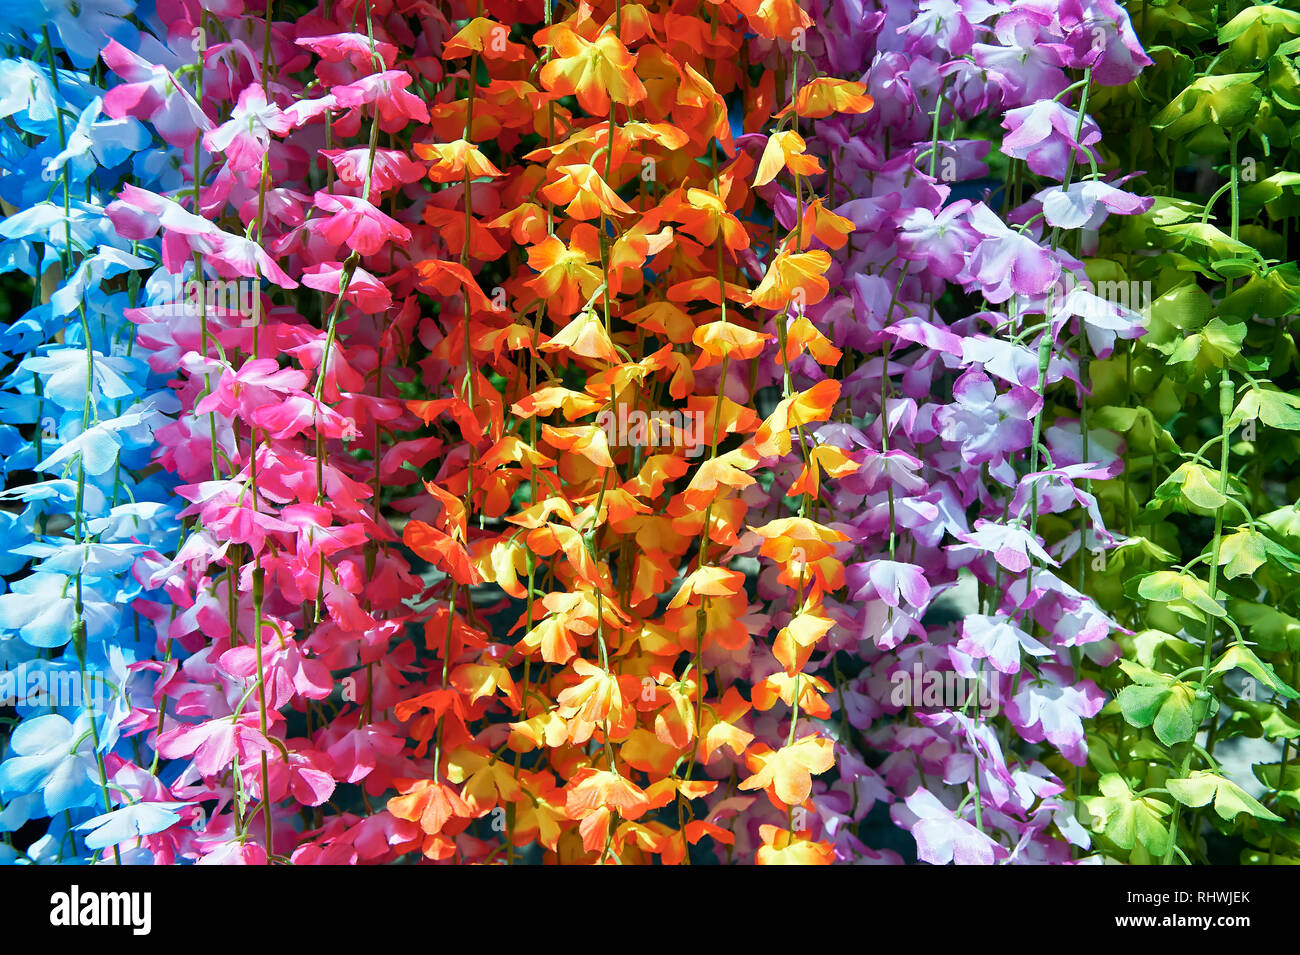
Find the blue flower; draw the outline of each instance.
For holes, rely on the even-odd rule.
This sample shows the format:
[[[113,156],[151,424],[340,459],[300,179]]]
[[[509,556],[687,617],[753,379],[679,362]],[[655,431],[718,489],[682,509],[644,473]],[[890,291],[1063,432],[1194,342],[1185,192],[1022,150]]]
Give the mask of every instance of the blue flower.
[[[182,802],[165,802],[155,803],[139,802],[96,816],[76,827],[80,831],[90,830],[83,841],[88,849],[99,850],[147,835],[163,831],[180,820],[178,810],[190,804]]]
[[[39,480],[0,491],[0,604],[0,669],[0,694],[23,718],[7,739],[0,732],[0,831],[10,831],[45,813],[49,830],[23,854],[0,847],[0,864],[85,862],[82,845],[91,851],[168,827],[177,819],[173,804],[157,803],[158,793],[113,791],[112,802],[138,801],[107,813],[91,730],[93,719],[101,749],[132,765],[137,745],[120,745],[121,728],[137,707],[152,707],[151,673],[131,673],[130,665],[156,648],[133,603],[144,591],[131,569],[145,549],[175,549],[181,536],[174,476],[150,468],[156,433],[180,408],[166,376],[152,371],[126,314],[160,260],[160,240],[127,242],[103,212],[124,178],[165,192],[159,181],[183,184],[178,151],[154,147],[155,135],[135,118],[112,119],[103,113],[104,89],[85,71],[109,37],[135,49],[142,38],[124,17],[136,9],[133,0],[37,0],[8,10],[0,34],[19,54],[0,61],[0,199],[17,210],[0,221],[0,274],[18,271],[43,290],[36,303],[0,328],[0,364],[10,371],[0,384],[0,465],[8,477],[36,471]],[[48,28],[56,59],[69,62],[52,82],[42,28]],[[151,862],[148,850],[127,850],[123,861]],[[81,623],[85,639],[73,653],[69,642]],[[155,19],[151,1],[138,10],[145,23]],[[55,288],[43,284],[52,275],[61,277]],[[139,778],[155,778],[137,766]]]
[[[41,0],[31,27],[24,21],[23,26],[34,34],[41,26],[49,25],[57,34],[70,60],[79,68],[88,67],[97,60],[100,49],[106,44],[106,38],[127,39],[135,30],[123,18],[132,13],[135,5],[131,0]],[[25,20],[32,15],[27,14],[19,19]]]
[[[96,777],[98,770],[91,740],[89,716],[84,713],[73,723],[60,714],[47,714],[24,722],[15,729],[10,740],[11,755],[0,765],[0,792],[6,798],[41,790],[46,813],[52,816],[63,811],[90,805],[98,795]]]
[[[14,582],[10,593],[0,595],[0,629],[18,631],[24,641],[35,647],[54,648],[65,646],[71,638],[72,627],[77,618],[74,581],[69,576],[39,572]],[[81,618],[85,621],[87,638],[97,640],[104,639],[114,631],[118,623],[119,608],[96,594],[83,580]]]

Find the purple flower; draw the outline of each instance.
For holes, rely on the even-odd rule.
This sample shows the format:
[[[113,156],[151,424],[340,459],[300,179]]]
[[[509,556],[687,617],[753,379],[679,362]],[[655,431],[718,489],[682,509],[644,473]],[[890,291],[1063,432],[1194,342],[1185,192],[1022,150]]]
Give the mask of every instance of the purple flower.
[[[1017,574],[1025,571],[1031,563],[1031,555],[1053,566],[1058,565],[1043,548],[1036,536],[1031,534],[1027,528],[1016,524],[1008,525],[981,519],[976,519],[973,532],[957,535],[963,543],[948,546],[948,551],[959,554],[970,551],[992,554],[997,563],[1007,570]]]
[[[1016,793],[1016,782],[1009,769],[995,728],[988,723],[952,710],[944,710],[937,713],[916,713],[917,720],[927,726],[944,727],[955,736],[959,734],[964,746],[947,759],[944,780],[951,785],[963,785],[974,779],[977,769],[982,779],[981,790],[985,808],[991,803],[1001,805],[1009,802]],[[981,706],[986,700],[981,690],[980,698]],[[992,702],[996,704],[997,696],[993,695]]]
[[[965,264],[966,250],[976,244],[978,237],[974,230],[962,218],[972,206],[968,200],[958,200],[942,208],[936,216],[924,208],[915,208],[899,219],[899,242],[902,257],[911,261],[924,262],[926,268],[946,279],[955,279]]]
[[[959,58],[944,64],[940,69],[940,73],[947,80],[946,97],[962,116],[972,116],[999,107],[1002,95],[1001,88],[994,82],[989,72],[967,58]]]
[[[1055,424],[1045,429],[1043,435],[1054,462],[1061,468],[1083,463],[1083,443],[1079,420],[1075,418],[1057,418]],[[1088,454],[1094,466],[1106,470],[1108,477],[1115,477],[1122,472],[1122,453],[1125,443],[1119,435],[1110,430],[1089,428]]]
[[[896,530],[907,530],[921,540],[932,540],[935,522],[939,515],[938,507],[929,499],[938,495],[928,495],[924,497],[901,496],[896,493],[894,499],[894,522]],[[875,534],[888,536],[890,523],[890,511],[887,492],[881,491],[875,493],[863,502],[866,506],[863,513],[852,525],[864,536]]]
[[[831,787],[829,792],[852,796],[850,804],[857,803],[851,817],[856,822],[864,818],[876,802],[890,803],[894,802],[894,795],[886,786],[883,779],[854,752],[842,746],[836,746],[836,758],[841,777]]]
[[[873,127],[886,128],[905,141],[915,141],[927,137],[935,94],[941,81],[936,64],[925,58],[909,56],[899,52],[884,52],[879,54],[866,79],[869,94],[876,104],[868,115],[868,121]]]
[[[1054,17],[1048,12],[1021,7],[999,18],[995,29],[998,45],[977,43],[972,46],[972,53],[976,64],[987,71],[1001,90],[1005,105],[1012,106],[1055,97],[1069,86],[1066,74],[1061,68],[1062,56],[1056,45],[1045,41],[1054,38],[1050,31]]]
[[[961,182],[990,176],[990,171],[986,158],[992,147],[991,142],[984,140],[955,140],[939,141],[937,148],[935,166],[939,178],[945,182]],[[924,162],[923,168],[928,169],[930,143],[926,142],[917,152],[919,165]]]
[[[940,326],[931,323],[917,316],[908,316],[895,322],[887,329],[887,333],[900,340],[923,345],[931,352],[943,352],[959,358],[963,357],[963,341],[961,337]]]
[[[1008,719],[1020,731],[1023,738],[1030,742],[1040,742],[1045,739],[1058,748],[1064,757],[1076,765],[1083,766],[1088,756],[1082,719],[1094,717],[1104,704],[1104,693],[1089,679],[1070,686],[1071,670],[1067,667],[1047,663],[1041,668],[1039,681],[1025,683],[1006,709]]]
[[[986,835],[945,806],[928,790],[920,788],[906,799],[906,807],[918,819],[910,828],[916,840],[919,860],[942,866],[954,861],[957,865],[993,865],[996,855],[1005,851]]]
[[[1077,316],[1081,321],[1094,354],[1101,359],[1109,357],[1113,350],[1116,338],[1133,339],[1140,337],[1146,330],[1143,318],[1139,313],[1117,302],[1108,301],[1081,287],[1075,286],[1053,312],[1053,331],[1058,334],[1069,318]]]
[[[941,59],[963,56],[970,48],[974,39],[974,31],[964,8],[971,5],[952,0],[922,0],[918,5],[918,12],[913,21],[900,31],[908,40],[907,53],[912,56],[931,56],[937,51],[944,55]]]
[[[860,636],[862,640],[872,640],[877,647],[887,650],[895,648],[909,636],[925,638],[926,631],[919,621],[901,610],[890,606],[881,600],[867,600],[864,604],[861,613]]]
[[[1095,496],[1080,488],[1077,483],[1086,480],[1105,481],[1117,475],[1119,468],[1107,469],[1090,463],[1070,465],[1029,474],[1020,481],[1011,502],[1012,513],[1023,514],[1028,512],[1033,491],[1037,488],[1039,513],[1064,513],[1078,506],[1087,509],[1097,527],[1100,538],[1109,544],[1112,537],[1104,530],[1101,515],[1097,510]]]
[[[864,600],[875,595],[893,609],[899,607],[900,596],[910,605],[920,611],[929,603],[931,589],[921,568],[914,564],[882,559],[852,565],[846,569],[846,579],[853,592],[853,600]]]
[[[904,451],[898,450],[879,452],[872,449],[867,449],[859,455],[853,455],[860,465],[859,471],[845,479],[862,482],[867,492],[893,487],[904,492],[913,493],[924,491],[927,487],[925,480],[918,475],[922,467],[921,461]]]
[[[987,659],[998,672],[1010,674],[1019,672],[1021,664],[1021,649],[1035,657],[1048,657],[1053,654],[1050,649],[1005,618],[980,615],[966,616],[962,626],[963,635],[957,646],[959,650],[976,659]]]
[[[956,277],[959,282],[977,284],[988,302],[996,304],[1007,301],[1013,294],[1028,295],[1041,295],[1056,281],[1060,271],[1060,264],[1049,251],[1041,247],[1030,237],[1011,229],[981,201],[970,208],[970,224],[983,237],[970,254],[964,272]]]
[[[1074,183],[1065,188],[1053,187],[1037,192],[1033,198],[1041,202],[1045,220],[1050,225],[1070,229],[1096,230],[1111,212],[1127,215],[1140,214],[1150,208],[1154,201],[1153,197],[1139,197],[1099,180],[1087,180]]]
[[[1036,351],[1025,346],[980,334],[962,340],[962,359],[965,364],[979,364],[989,373],[1010,384],[1029,389],[1037,389],[1039,382],[1038,361]],[[1059,380],[1062,376],[1058,361],[1056,369],[1049,365],[1046,380],[1047,385]]]
[[[1107,639],[1112,632],[1132,633],[1102,612],[1093,599],[1084,595],[1050,571],[1043,569],[1035,573],[1033,578],[1032,611],[1035,619],[1053,634],[1058,644],[1064,646],[1088,646],[1105,643],[1097,657],[1108,657],[1113,651],[1113,644]],[[1025,604],[1025,579],[1014,580],[1008,589],[1008,597],[1016,604]]]
[[[1092,67],[1092,81],[1104,86],[1124,85],[1134,80],[1143,68],[1152,64],[1152,60],[1146,55],[1134,31],[1127,11],[1114,0],[1054,0],[1057,4],[1058,21],[1065,33],[1064,58],[1067,65],[1074,68]]]
[[[1030,105],[1010,110],[1005,114],[1002,125],[1009,131],[1003,139],[1001,150],[1011,157],[1024,160],[1035,174],[1062,180],[1065,176],[1071,149],[1077,162],[1087,162],[1090,155],[1095,162],[1099,158],[1092,146],[1101,139],[1101,131],[1094,121],[1085,116],[1078,139],[1074,134],[1079,122],[1079,113],[1054,100],[1044,99]]]
[[[1009,392],[999,395],[990,378],[981,370],[974,367],[963,374],[954,385],[954,403],[934,411],[934,422],[944,440],[960,443],[962,459],[968,464],[998,461],[1028,445],[1032,438],[1031,416],[1037,411],[1040,402],[1037,394],[1022,387],[1013,387]]]

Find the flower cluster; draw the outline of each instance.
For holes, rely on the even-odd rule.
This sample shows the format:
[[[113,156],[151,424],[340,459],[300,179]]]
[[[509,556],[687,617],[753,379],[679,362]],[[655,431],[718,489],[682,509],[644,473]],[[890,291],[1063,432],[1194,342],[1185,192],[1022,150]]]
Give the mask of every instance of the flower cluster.
[[[0,597],[0,701],[11,716],[0,780],[1,858],[59,864],[101,850],[119,862],[134,859],[126,838],[184,824],[185,803],[166,799],[137,740],[155,676],[170,666],[154,641],[152,620],[174,609],[149,597],[133,569],[150,548],[174,549],[182,533],[175,481],[152,465],[156,435],[179,405],[127,314],[154,297],[156,281],[163,275],[157,250],[119,235],[106,210],[118,190],[164,179],[151,131],[136,118],[115,115],[110,102],[117,93],[97,65],[99,32],[134,34],[118,10],[93,7],[6,25],[4,42],[0,196],[6,214],[0,236],[10,313],[0,339],[4,375],[0,401],[0,443],[3,447],[3,592]],[[12,834],[27,833],[20,853]]]
[[[877,106],[870,114],[821,122],[808,148],[825,159],[832,209],[852,222],[847,244],[836,252],[836,292],[810,310],[814,323],[855,360],[844,370],[841,414],[812,433],[820,452],[844,464],[827,501],[850,548],[846,596],[831,611],[838,624],[821,661],[836,686],[841,773],[814,801],[841,860],[881,861],[857,834],[875,803],[889,803],[891,819],[914,835],[918,858],[931,863],[1061,862],[1090,845],[1067,786],[1087,758],[1084,724],[1105,702],[1097,686],[1076,673],[1081,656],[1113,662],[1117,625],[1084,590],[1085,563],[1116,542],[1103,523],[1092,488],[1121,472],[1114,436],[1092,427],[1080,413],[1090,355],[1109,356],[1116,340],[1140,336],[1143,320],[1129,304],[1104,297],[1083,267],[1107,216],[1140,214],[1152,201],[1127,192],[1095,148],[1102,132],[1086,111],[1094,87],[1128,83],[1147,62],[1126,13],[1112,2],[1066,4],[921,4],[917,7],[824,4],[809,51],[826,72],[862,78]],[[776,214],[789,216],[799,193],[772,194]]]
[[[2,29],[0,248],[11,316],[0,337],[3,552],[0,633],[7,725],[0,755],[0,855],[8,861],[180,864],[587,863],[1057,863],[1175,853],[1181,813],[1226,793],[1266,823],[1282,819],[1227,778],[1195,733],[1218,709],[1216,676],[1240,668],[1286,699],[1294,692],[1242,640],[1216,572],[1237,579],[1266,562],[1291,570],[1287,514],[1223,529],[1231,504],[1282,507],[1263,463],[1253,493],[1229,474],[1229,430],[1247,420],[1291,430],[1300,402],[1259,382],[1241,343],[1270,348],[1280,376],[1294,346],[1277,319],[1300,300],[1284,247],[1239,216],[1286,216],[1293,182],[1283,165],[1252,195],[1236,170],[1243,141],[1281,142],[1300,22],[1258,12],[1219,31],[1232,63],[1267,49],[1276,115],[1244,132],[1261,107],[1260,73],[1207,72],[1146,124],[1202,153],[1230,152],[1229,183],[1204,205],[1177,198],[1138,164],[1124,96],[1154,103],[1173,85],[1144,50],[1168,19],[1134,23],[1117,0],[506,0],[84,3],[21,12]],[[1217,471],[1178,421],[1177,388],[1222,405]],[[1205,554],[1176,569],[1116,577],[1169,564],[1172,511],[1214,519]],[[1241,703],[1283,754],[1261,777],[1285,808],[1291,715]],[[1169,764],[1145,779],[1126,747],[1152,724]],[[1161,392],[1150,351],[1197,370]],[[1232,203],[1229,232],[1207,224],[1221,197]],[[1206,655],[1191,682],[1189,620]],[[1220,618],[1237,638],[1213,654]],[[1187,450],[1157,478],[1155,457]],[[1226,283],[1210,296],[1185,274]],[[1208,585],[1187,570],[1206,558]]]

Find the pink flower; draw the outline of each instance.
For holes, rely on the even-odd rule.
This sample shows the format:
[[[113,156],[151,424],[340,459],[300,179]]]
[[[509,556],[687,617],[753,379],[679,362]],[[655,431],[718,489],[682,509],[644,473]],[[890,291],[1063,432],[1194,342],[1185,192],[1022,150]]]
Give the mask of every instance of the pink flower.
[[[231,766],[236,756],[246,765],[260,753],[277,754],[277,750],[258,729],[258,716],[255,712],[244,715],[233,721],[228,718],[214,718],[198,724],[186,724],[166,731],[157,737],[157,750],[164,758],[171,759],[193,756],[195,766],[203,775],[214,776]]]
[[[357,108],[373,102],[378,111],[380,129],[386,132],[396,132],[410,122],[429,123],[429,113],[422,99],[406,91],[413,78],[404,71],[387,71],[365,77],[345,86],[335,87],[332,93],[339,106]]]
[[[265,633],[275,638],[264,641],[262,659],[264,680],[268,694],[268,705],[275,709],[283,709],[296,695],[308,699],[326,699],[332,691],[334,684],[329,672],[320,662],[304,656],[298,646],[284,631],[292,629],[283,621],[272,621],[277,625]],[[220,656],[220,666],[231,675],[246,680],[255,680],[257,675],[257,655],[252,645],[242,645],[225,651]]]
[[[318,54],[327,63],[348,63],[358,71],[370,72],[375,69],[375,58],[376,54],[385,68],[391,67],[396,61],[398,50],[394,44],[378,40],[373,42],[364,34],[344,32],[318,36],[298,37],[294,42]]]
[[[144,122],[151,123],[165,141],[183,151],[193,150],[196,133],[210,131],[212,124],[194,99],[165,67],[152,64],[114,40],[110,40],[101,53],[104,63],[127,82],[110,88],[104,95],[104,112],[116,120],[129,115]]]
[[[260,174],[262,161],[269,147],[271,135],[283,136],[293,128],[292,119],[284,114],[274,103],[268,103],[264,89],[259,85],[255,84],[244,88],[228,122],[204,134],[204,145],[212,153],[225,153],[229,167],[236,172]]]
[[[370,170],[371,192],[367,199],[374,201],[377,195],[394,188],[421,180],[427,174],[427,166],[413,160],[401,151],[388,149],[376,149],[373,166]],[[346,149],[322,150],[321,154],[332,163],[342,182],[359,187],[364,182],[369,162],[369,149],[365,147],[355,147]]]
[[[323,237],[336,246],[343,244],[363,255],[373,255],[390,243],[406,244],[412,240],[409,229],[385,214],[365,199],[322,192],[317,192],[314,202],[316,207],[329,214],[327,218],[309,220],[306,225],[309,230]]]
[[[325,753],[303,746],[289,747],[289,759],[286,765],[282,753],[278,759],[269,763],[267,784],[273,801],[291,797],[300,805],[317,806],[324,804],[334,792],[336,785],[331,761]],[[255,796],[260,796],[260,778],[256,777],[250,781],[250,788]],[[297,740],[289,742],[301,744],[306,741]]]
[[[382,313],[392,306],[392,297],[387,287],[371,274],[358,267],[354,271],[346,289],[343,294],[346,301],[356,306],[368,314]],[[341,262],[321,262],[308,267],[302,274],[302,285],[335,295],[339,293],[343,272]]]

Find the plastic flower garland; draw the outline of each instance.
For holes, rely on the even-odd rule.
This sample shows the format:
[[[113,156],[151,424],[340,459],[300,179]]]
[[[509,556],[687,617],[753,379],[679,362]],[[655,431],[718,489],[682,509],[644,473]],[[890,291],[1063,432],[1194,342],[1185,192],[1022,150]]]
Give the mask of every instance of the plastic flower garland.
[[[6,216],[1,231],[5,273],[12,278],[11,314],[0,345],[6,366],[0,401],[4,450],[4,593],[0,595],[0,645],[5,673],[0,688],[7,709],[6,758],[0,768],[5,861],[68,862],[102,851],[116,862],[138,860],[126,837],[175,827],[192,809],[167,797],[137,739],[149,697],[148,672],[161,669],[149,621],[163,605],[146,598],[132,568],[149,547],[173,548],[181,532],[172,480],[150,465],[156,434],[178,405],[125,314],[156,295],[157,252],[119,236],[105,211],[114,194],[131,182],[155,183],[170,170],[151,161],[151,134],[137,119],[115,116],[97,51],[100,26],[125,35],[134,32],[116,13],[91,7],[14,25],[4,38],[3,169],[0,190]],[[20,854],[9,835],[48,816]]]
[[[7,713],[0,788],[6,861],[181,864],[584,863],[1036,863],[1193,858],[1209,804],[1269,860],[1290,851],[1279,811],[1294,809],[1284,579],[1264,579],[1270,610],[1249,610],[1251,571],[1290,572],[1289,511],[1250,436],[1255,484],[1230,474],[1232,428],[1289,429],[1294,401],[1258,375],[1285,375],[1288,265],[1255,216],[1286,217],[1286,163],[1246,181],[1241,151],[1284,141],[1293,21],[1269,6],[1224,23],[1200,79],[1158,43],[1175,21],[1108,1],[1028,2],[377,2],[275,4],[97,1],[21,14],[5,33],[0,238],[12,315],[3,336],[4,588],[0,601]],[[1225,187],[1203,205],[1172,195],[1179,147],[1123,141],[1140,84],[1158,136],[1192,135],[1196,155],[1226,154]],[[1270,810],[1220,770],[1213,739],[1245,733],[1282,741],[1279,761],[1257,768]],[[1213,393],[1222,417],[1217,468],[1177,417],[1183,396]],[[1173,569],[1172,511],[1213,518],[1204,556]],[[1221,676],[1236,668],[1283,702],[1225,697]],[[1277,63],[1263,92],[1247,61],[1262,47]],[[1225,284],[1207,295],[1177,275],[1198,271]],[[1276,369],[1236,353],[1242,343],[1271,351]],[[1217,200],[1230,204],[1230,229],[1208,225]],[[1124,293],[1151,277],[1157,302]]]
[[[1122,189],[1093,148],[1101,134],[1085,110],[1094,85],[1127,82],[1146,61],[1124,11],[1114,6],[1023,5],[923,8],[895,23],[896,7],[826,12],[820,59],[830,69],[864,77],[878,107],[868,117],[825,123],[813,148],[824,153],[847,200],[835,208],[858,226],[842,252],[842,293],[819,306],[813,319],[858,358],[845,380],[847,408],[816,434],[827,454],[848,461],[831,501],[857,551],[847,570],[851,599],[837,606],[844,637],[826,662],[837,678],[843,760],[840,777],[816,803],[843,859],[878,859],[853,830],[877,800],[892,802],[891,816],[914,835],[918,857],[927,862],[1064,861],[1090,844],[1065,783],[1086,758],[1083,724],[1104,702],[1095,683],[1075,677],[1083,653],[1109,664],[1117,628],[1066,569],[1071,560],[1080,568],[1111,543],[1091,487],[1119,472],[1114,437],[1095,431],[1080,413],[1090,350],[1106,357],[1117,340],[1142,333],[1137,313],[1101,298],[1065,239],[1075,229],[1079,254],[1110,214],[1137,214],[1151,203]],[[1001,179],[992,176],[991,137],[1000,136]],[[777,215],[791,200],[775,196]]]

